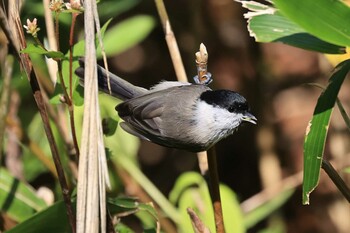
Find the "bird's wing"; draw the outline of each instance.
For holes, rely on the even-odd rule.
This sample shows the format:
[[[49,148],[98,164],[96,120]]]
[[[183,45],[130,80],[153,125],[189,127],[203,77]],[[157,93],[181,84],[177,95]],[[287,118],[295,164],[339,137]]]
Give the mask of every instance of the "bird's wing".
[[[188,117],[183,111],[182,107],[191,105],[188,100],[190,95],[199,95],[204,90],[211,90],[207,87],[202,85],[185,85],[183,86],[176,86],[163,90],[152,92],[143,96],[131,99],[119,104],[116,108],[120,117],[124,119],[129,129],[122,126],[128,132],[140,137],[137,133],[142,135],[142,138],[147,138],[152,141],[152,137],[169,137],[170,135],[162,130],[167,122],[165,118],[177,116],[164,116],[164,109],[168,109],[173,108],[172,112],[178,116],[176,117]],[[131,129],[135,130],[133,133]]]

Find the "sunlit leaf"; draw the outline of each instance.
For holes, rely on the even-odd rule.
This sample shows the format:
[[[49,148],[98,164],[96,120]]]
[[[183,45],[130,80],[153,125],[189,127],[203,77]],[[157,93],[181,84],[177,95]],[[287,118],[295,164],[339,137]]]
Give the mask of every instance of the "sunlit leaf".
[[[343,1],[337,0],[292,0],[294,1],[286,0],[274,0],[273,2],[281,12],[291,20],[299,25],[308,32],[321,39],[330,43],[342,46],[350,46],[350,29],[348,20],[350,16],[350,9]]]
[[[332,54],[345,54],[345,47],[335,45],[324,41],[308,33],[302,28],[290,20],[279,13],[279,11],[272,6],[265,5],[254,1],[238,1],[243,4],[241,5],[251,11],[243,15],[248,19],[248,30],[251,36],[254,37],[257,42],[281,42],[293,46],[309,50]]]
[[[66,209],[63,201],[60,201],[40,212],[32,216],[32,217],[11,229],[6,233],[24,233],[22,232],[31,233],[51,232],[58,233],[67,233],[71,232],[70,225],[69,227]]]
[[[316,105],[313,116],[307,128],[305,137],[304,148],[304,166],[303,189],[303,204],[309,204],[309,194],[315,189],[318,184],[319,180],[321,164],[323,156],[325,143],[329,125],[330,117],[337,98],[338,93],[345,78],[350,69],[350,60],[346,60],[337,66],[329,81],[329,83],[325,91],[320,96]]]
[[[15,221],[21,222],[30,217],[35,213],[45,208],[46,206],[45,202],[41,198],[37,197],[36,193],[30,186],[15,178],[6,170],[4,168],[0,168],[0,201],[1,211],[4,212]]]
[[[207,227],[211,229],[212,232],[215,232],[214,214],[207,184],[203,177],[199,174],[194,172],[188,172],[181,175],[177,180],[173,189],[170,194],[170,199],[174,204],[174,202],[178,203],[179,209],[181,213],[182,220],[180,226],[182,232],[188,232],[188,229],[192,228],[191,222],[186,211],[188,207],[192,208]],[[220,185],[220,193],[224,218],[225,228],[229,233],[233,228],[237,233],[241,233],[245,232],[245,228],[243,219],[243,215],[237,198],[233,191],[224,185]]]

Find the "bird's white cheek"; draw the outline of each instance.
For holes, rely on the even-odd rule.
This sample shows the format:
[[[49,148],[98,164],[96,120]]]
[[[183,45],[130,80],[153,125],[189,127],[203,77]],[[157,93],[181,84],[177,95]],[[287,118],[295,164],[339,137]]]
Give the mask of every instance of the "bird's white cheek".
[[[220,138],[225,137],[232,133],[234,129],[238,127],[241,121],[241,116],[238,114],[234,114],[229,112],[225,109],[215,107],[204,102],[199,102],[197,110],[195,114],[198,120],[197,129],[203,133],[207,137],[216,138]]]

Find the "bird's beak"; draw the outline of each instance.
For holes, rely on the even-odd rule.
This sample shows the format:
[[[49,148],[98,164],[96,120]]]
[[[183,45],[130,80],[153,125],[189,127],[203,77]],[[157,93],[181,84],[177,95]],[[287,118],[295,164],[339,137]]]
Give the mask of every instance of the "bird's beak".
[[[249,122],[253,124],[257,124],[257,118],[253,115],[252,114],[247,112],[247,114],[246,112],[242,118],[243,121]]]

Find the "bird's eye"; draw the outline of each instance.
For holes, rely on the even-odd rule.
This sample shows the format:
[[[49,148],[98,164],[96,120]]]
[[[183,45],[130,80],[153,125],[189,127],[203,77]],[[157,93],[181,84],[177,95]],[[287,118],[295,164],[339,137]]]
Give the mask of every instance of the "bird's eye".
[[[234,112],[236,108],[233,106],[232,106],[228,108],[228,111],[232,113],[233,112]]]

